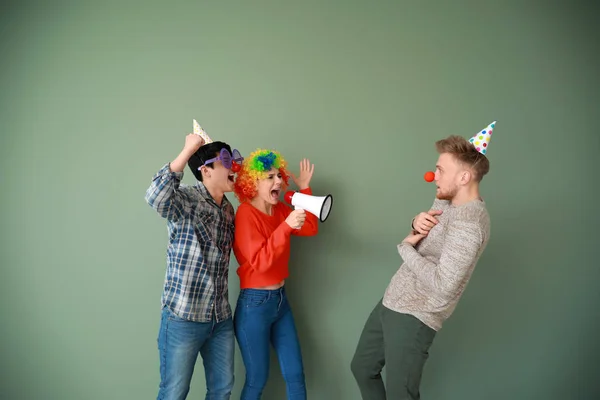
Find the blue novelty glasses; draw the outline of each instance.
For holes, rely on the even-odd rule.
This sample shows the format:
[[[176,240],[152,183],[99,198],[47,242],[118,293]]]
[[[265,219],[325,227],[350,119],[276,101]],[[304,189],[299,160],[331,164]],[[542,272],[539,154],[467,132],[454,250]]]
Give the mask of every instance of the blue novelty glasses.
[[[225,168],[231,169],[234,164],[241,164],[244,159],[240,153],[237,149],[233,149],[233,155],[225,148],[220,150],[220,155],[214,158],[208,160],[204,162],[203,166],[211,163],[220,160]],[[199,171],[202,167],[197,167]]]

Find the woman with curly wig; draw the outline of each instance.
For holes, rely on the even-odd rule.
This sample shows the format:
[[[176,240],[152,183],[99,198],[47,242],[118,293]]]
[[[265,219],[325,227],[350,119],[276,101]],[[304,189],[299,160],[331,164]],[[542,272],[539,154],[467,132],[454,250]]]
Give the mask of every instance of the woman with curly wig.
[[[312,236],[318,233],[318,217],[301,210],[294,210],[279,200],[281,192],[287,190],[290,176],[303,194],[313,195],[309,184],[315,168],[305,159],[300,162],[300,177],[289,173],[286,162],[278,152],[269,150],[257,150],[245,159],[236,179],[234,191],[240,202],[235,219],[234,253],[239,264],[238,272],[241,288],[234,317],[235,332],[246,371],[246,378],[241,397],[242,400],[260,399],[269,375],[270,344],[275,348],[287,390],[287,398],[295,400],[306,399],[306,392],[302,356],[293,316],[285,291],[284,283],[289,274],[288,269],[291,235]]]

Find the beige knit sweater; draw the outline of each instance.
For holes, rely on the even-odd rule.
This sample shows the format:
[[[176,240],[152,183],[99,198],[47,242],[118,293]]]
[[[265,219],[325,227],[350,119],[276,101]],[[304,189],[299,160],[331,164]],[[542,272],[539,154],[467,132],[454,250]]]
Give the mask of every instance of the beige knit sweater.
[[[477,262],[486,247],[490,233],[490,219],[484,201],[476,200],[454,207],[450,202],[435,199],[432,209],[444,211],[437,218],[439,222],[434,226],[426,237],[414,247],[408,244],[398,244],[398,252],[404,261],[392,279],[385,292],[383,305],[396,312],[411,314],[436,331],[441,329],[443,323],[453,312],[471,276]]]

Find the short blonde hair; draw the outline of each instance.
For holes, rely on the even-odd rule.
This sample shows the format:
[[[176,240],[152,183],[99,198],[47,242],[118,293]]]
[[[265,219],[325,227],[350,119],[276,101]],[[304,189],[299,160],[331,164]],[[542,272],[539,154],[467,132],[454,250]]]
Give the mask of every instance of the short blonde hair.
[[[487,157],[479,152],[470,142],[461,136],[452,135],[444,139],[440,140],[435,143],[437,150],[440,154],[447,153],[452,155],[460,162],[470,167],[475,173],[474,180],[479,183],[485,175],[489,172],[490,165]]]

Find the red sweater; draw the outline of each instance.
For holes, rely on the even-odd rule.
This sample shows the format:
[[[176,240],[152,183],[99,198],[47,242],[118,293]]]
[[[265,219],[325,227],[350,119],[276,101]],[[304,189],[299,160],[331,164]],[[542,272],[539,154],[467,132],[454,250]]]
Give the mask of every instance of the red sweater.
[[[293,229],[285,221],[293,209],[282,202],[278,202],[273,208],[273,215],[268,215],[257,209],[249,203],[242,203],[238,208],[235,219],[235,237],[233,247],[234,253],[239,265],[237,272],[240,278],[241,289],[262,287],[276,284],[287,278],[289,274],[288,264],[290,255],[290,241],[291,235],[306,236],[312,236],[318,233],[318,218],[307,211],[305,222],[301,229]],[[305,194],[312,195],[311,188],[299,191]]]

